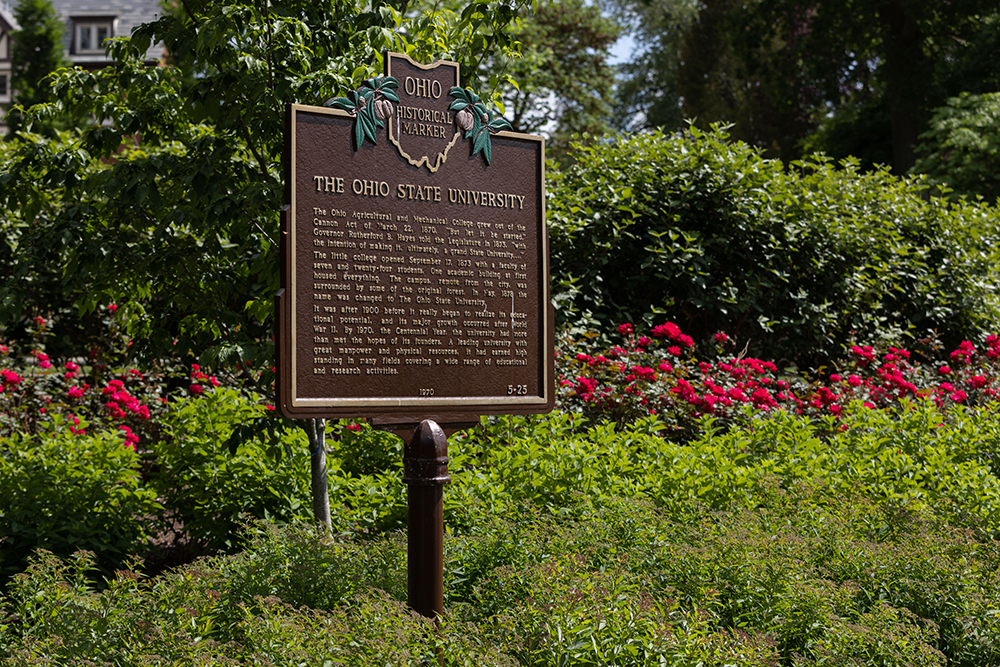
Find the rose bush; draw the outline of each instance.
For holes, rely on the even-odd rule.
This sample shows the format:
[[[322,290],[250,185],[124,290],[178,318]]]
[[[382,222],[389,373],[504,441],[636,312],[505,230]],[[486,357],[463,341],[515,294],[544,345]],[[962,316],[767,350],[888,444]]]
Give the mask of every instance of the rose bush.
[[[919,352],[888,346],[881,350],[867,345],[850,345],[831,373],[824,368],[810,377],[793,370],[779,369],[775,362],[746,356],[734,340],[722,331],[713,336],[714,349],[702,360],[694,356],[695,342],[671,321],[652,327],[646,335],[640,335],[632,323],[617,326],[619,344],[600,348],[590,341],[601,337],[563,335],[557,359],[560,405],[566,410],[582,413],[592,421],[610,420],[620,427],[644,417],[655,415],[673,428],[673,437],[684,437],[702,416],[712,416],[724,423],[742,419],[749,414],[784,409],[798,415],[839,416],[854,400],[871,409],[899,407],[904,401],[928,400],[945,409],[954,404],[983,407],[997,400],[1000,389],[1000,336],[988,335],[980,347],[966,340],[943,358],[936,358],[941,346],[933,339],[920,340]]]

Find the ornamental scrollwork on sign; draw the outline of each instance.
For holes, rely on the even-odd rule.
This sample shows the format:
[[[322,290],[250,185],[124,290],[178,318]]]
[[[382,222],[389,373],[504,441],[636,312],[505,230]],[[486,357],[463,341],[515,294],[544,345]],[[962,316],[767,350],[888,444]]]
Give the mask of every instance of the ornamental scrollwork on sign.
[[[396,91],[399,85],[397,79],[391,76],[381,76],[368,79],[355,91],[351,91],[347,97],[332,98],[326,102],[326,106],[331,106],[347,112],[355,117],[353,133],[356,151],[368,140],[377,145],[377,131],[385,126],[385,122],[395,114],[393,103],[399,103],[399,97]],[[456,86],[450,90],[450,96],[455,98],[448,110],[456,112],[455,121],[459,128],[465,132],[465,138],[472,141],[471,156],[482,153],[488,166],[492,160],[491,135],[503,130],[511,129],[510,123],[493,109],[488,109],[473,89]]]

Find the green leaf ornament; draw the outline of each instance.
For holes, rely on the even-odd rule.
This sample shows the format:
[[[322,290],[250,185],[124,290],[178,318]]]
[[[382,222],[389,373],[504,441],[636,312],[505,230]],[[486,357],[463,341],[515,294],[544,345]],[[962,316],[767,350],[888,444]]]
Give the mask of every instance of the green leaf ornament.
[[[386,102],[381,108],[381,113],[384,118],[391,113],[391,103],[399,103],[399,98],[395,91],[398,87],[398,81],[393,77],[380,77],[366,79],[358,90],[349,92],[347,97],[338,97],[328,101],[326,106],[332,106],[348,112],[355,117],[354,128],[354,137],[356,150],[360,150],[366,140],[370,140],[373,144],[377,144],[377,130],[385,126],[379,115],[379,104]]]
[[[451,89],[450,94],[455,99],[448,109],[457,112],[465,111],[471,115],[472,125],[466,131],[465,138],[472,139],[472,156],[482,152],[488,166],[491,161],[491,134],[511,127],[508,121],[491,109],[487,109],[477,94],[470,89],[464,89],[456,86]]]

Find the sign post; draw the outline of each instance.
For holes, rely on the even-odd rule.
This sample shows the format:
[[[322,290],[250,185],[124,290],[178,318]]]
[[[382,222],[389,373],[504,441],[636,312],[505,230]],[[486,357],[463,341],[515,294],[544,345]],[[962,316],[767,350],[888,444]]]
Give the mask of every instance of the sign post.
[[[550,412],[554,404],[554,341],[545,217],[543,138],[505,131],[508,124],[459,83],[459,64],[443,61],[426,66],[391,52],[385,57],[385,76],[370,79],[347,97],[330,100],[331,107],[288,105],[286,114],[285,205],[282,211],[281,288],[277,296],[277,405],[287,418],[370,418],[375,426],[392,430],[408,442],[405,461],[410,503],[410,606],[426,615],[440,614],[440,584],[436,589],[437,603],[418,603],[413,596],[428,576],[414,573],[414,562],[428,562],[440,582],[441,559],[415,555],[414,533],[436,531],[429,543],[441,552],[441,485],[448,481],[446,434],[477,423],[480,415]]]

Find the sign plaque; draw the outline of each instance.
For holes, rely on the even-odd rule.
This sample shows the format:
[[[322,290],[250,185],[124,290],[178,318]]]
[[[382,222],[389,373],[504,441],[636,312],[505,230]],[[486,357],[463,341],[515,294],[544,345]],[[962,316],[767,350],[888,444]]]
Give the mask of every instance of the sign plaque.
[[[289,105],[286,114],[286,205],[282,212],[281,289],[278,296],[277,387],[279,410],[289,418],[379,417],[397,421],[469,422],[482,414],[549,412],[554,402],[554,348],[544,199],[544,142],[541,137],[505,131],[506,122],[460,84],[458,63],[441,61],[424,67],[401,54],[386,55],[385,76],[370,79],[359,89],[322,107]]]

